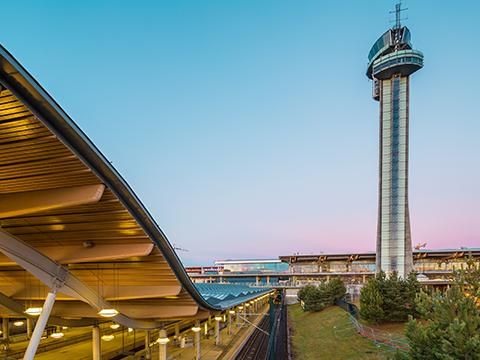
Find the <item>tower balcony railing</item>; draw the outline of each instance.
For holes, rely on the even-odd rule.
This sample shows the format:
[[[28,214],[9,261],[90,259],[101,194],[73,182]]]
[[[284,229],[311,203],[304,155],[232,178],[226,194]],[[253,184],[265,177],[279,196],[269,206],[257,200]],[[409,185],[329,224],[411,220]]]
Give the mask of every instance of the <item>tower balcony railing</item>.
[[[374,77],[378,79],[382,79],[391,77],[396,72],[400,73],[405,76],[409,75],[423,67],[423,53],[417,50],[404,50],[396,51],[381,57],[374,62],[372,72]]]

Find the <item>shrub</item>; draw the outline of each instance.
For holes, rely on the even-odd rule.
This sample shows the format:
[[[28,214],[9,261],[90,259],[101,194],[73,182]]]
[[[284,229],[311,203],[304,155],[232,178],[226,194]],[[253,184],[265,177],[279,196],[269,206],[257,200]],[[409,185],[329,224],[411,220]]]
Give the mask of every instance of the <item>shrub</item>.
[[[308,285],[300,289],[297,296],[301,303],[304,310],[307,311],[319,311],[328,306],[333,305],[335,301],[343,297],[346,293],[346,289],[343,283],[340,279],[335,279],[325,283],[321,283],[318,287],[310,285]]]

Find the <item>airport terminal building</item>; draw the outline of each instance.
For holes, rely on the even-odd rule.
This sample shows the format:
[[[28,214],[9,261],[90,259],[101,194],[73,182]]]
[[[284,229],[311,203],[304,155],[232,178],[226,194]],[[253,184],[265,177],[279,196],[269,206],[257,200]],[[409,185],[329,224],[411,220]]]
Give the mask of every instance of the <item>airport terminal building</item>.
[[[256,286],[290,286],[297,287],[322,281],[327,281],[334,277],[340,277],[346,284],[362,284],[376,273],[376,252],[364,252],[362,253],[327,253],[302,255],[298,254],[281,256],[276,259],[250,260],[228,260],[216,261],[214,267],[186,267],[186,271],[194,282],[199,283],[207,282],[230,283],[246,283]],[[460,248],[458,249],[417,249],[413,251],[412,262],[419,279],[422,283],[441,286],[446,285],[452,276],[453,271],[465,268],[468,259],[473,259],[480,267],[480,248]]]

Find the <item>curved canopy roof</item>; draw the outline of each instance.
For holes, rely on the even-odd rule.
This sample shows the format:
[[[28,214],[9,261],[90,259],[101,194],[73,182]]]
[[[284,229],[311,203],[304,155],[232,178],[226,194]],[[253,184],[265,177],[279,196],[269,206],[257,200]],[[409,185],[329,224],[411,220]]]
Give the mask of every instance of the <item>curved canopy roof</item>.
[[[191,281],[165,235],[129,186],[103,155],[55,101],[6,49],[0,46],[0,249],[7,256],[0,256],[0,316],[13,316],[29,306],[40,306],[49,288],[57,287],[59,294],[52,313],[58,324],[75,322],[83,324],[98,317],[99,309],[112,307],[121,313],[114,319],[127,326],[141,328],[156,328],[164,319],[192,318],[204,316],[206,312],[225,310],[224,305],[206,300]]]

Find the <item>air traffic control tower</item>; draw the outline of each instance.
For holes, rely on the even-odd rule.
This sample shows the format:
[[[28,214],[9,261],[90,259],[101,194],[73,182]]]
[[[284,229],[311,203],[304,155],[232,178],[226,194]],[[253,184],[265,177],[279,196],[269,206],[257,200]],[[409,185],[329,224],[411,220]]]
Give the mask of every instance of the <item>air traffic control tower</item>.
[[[409,138],[409,76],[423,67],[423,54],[419,51],[413,49],[410,41],[411,35],[409,29],[400,23],[400,4],[396,4],[396,21],[395,26],[384,33],[375,43],[371,49],[368,57],[369,61],[367,75],[373,82],[373,98],[380,102],[379,204],[376,255],[376,271],[384,270],[387,274],[395,271],[404,278],[413,268],[408,198],[408,160]]]

